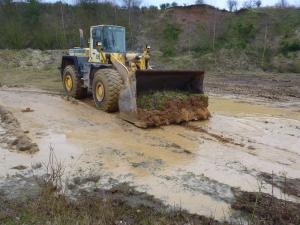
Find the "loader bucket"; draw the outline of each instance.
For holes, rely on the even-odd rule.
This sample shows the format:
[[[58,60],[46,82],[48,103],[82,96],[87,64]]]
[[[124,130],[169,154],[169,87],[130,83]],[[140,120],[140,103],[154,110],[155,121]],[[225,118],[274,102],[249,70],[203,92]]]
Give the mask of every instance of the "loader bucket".
[[[137,95],[143,92],[148,91],[174,90],[186,91],[194,93],[203,93],[203,85],[204,71],[174,71],[166,70],[168,71],[148,70],[145,71],[136,71],[136,85]]]
[[[143,71],[139,70],[135,72],[137,73],[131,75],[121,91],[119,99],[119,103],[120,117],[125,120],[134,124],[139,127],[145,128],[148,126],[138,119],[137,110],[137,97],[144,92],[153,91],[162,91],[167,90],[182,91],[186,91],[194,93],[203,93],[203,87],[204,71],[163,71],[151,70]]]

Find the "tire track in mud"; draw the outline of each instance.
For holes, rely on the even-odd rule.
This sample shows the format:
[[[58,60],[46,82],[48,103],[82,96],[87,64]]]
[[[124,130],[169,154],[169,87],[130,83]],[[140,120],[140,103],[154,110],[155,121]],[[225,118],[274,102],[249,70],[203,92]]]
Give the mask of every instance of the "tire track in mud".
[[[38,94],[42,94],[56,96],[62,96],[62,93],[58,92],[45,91],[41,90],[32,90],[28,89],[30,90],[23,89],[17,88],[19,89],[9,88],[9,89],[1,87],[0,92],[10,92],[21,93],[19,92],[23,93]]]
[[[211,137],[219,142],[226,144],[230,144],[241,147],[245,147],[245,144],[241,143],[238,143],[234,141],[234,139],[226,137],[222,136],[224,135],[218,135],[220,134],[213,133],[201,127],[190,125],[192,124],[185,124],[183,127],[190,130],[203,133]]]
[[[196,193],[201,193],[205,195],[209,196],[216,200],[221,201],[223,201],[229,204],[233,202],[234,198],[234,196],[235,188],[232,187],[226,184],[218,182],[218,181],[211,179],[203,174],[196,174],[192,172],[188,172],[183,170],[178,170],[177,174],[176,176],[162,175],[158,176],[162,179],[175,182],[178,186],[182,186],[183,189],[190,192]]]

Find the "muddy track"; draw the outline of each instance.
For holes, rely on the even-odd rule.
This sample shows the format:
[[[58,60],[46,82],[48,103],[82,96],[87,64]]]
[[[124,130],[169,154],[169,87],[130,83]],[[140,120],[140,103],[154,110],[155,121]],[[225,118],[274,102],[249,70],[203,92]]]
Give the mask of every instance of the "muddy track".
[[[257,191],[257,186],[260,173],[278,173],[285,171],[289,179],[300,179],[300,159],[299,155],[300,135],[300,114],[287,108],[280,108],[258,105],[253,102],[249,103],[219,98],[212,98],[211,105],[212,118],[208,121],[191,123],[187,126],[168,126],[156,129],[142,130],[118,118],[117,114],[109,114],[96,110],[89,99],[83,102],[65,99],[58,96],[33,91],[25,92],[14,89],[14,91],[0,90],[0,104],[9,109],[18,120],[22,129],[29,131],[28,136],[38,144],[40,151],[30,156],[9,151],[5,146],[0,148],[0,177],[16,174],[16,166],[23,166],[21,171],[25,172],[37,163],[46,162],[49,156],[49,145],[53,147],[57,159],[63,163],[68,180],[78,177],[84,177],[91,175],[97,177],[96,182],[92,182],[92,187],[103,188],[109,188],[120,183],[126,182],[136,187],[137,191],[146,192],[161,200],[166,204],[179,206],[191,212],[209,216],[213,214],[218,219],[223,219],[224,214],[231,214],[230,205],[235,197],[231,188],[237,188],[250,192]],[[279,185],[272,188],[270,184],[264,186],[263,192],[271,193],[273,189],[275,197],[282,198]],[[21,112],[28,107],[33,111],[26,113]],[[298,201],[296,196],[287,196],[293,201]]]

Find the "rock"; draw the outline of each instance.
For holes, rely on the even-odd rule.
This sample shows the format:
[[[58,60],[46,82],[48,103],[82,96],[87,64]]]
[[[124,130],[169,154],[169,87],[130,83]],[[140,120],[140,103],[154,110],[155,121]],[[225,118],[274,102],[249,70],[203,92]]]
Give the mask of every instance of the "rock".
[[[31,166],[33,170],[34,169],[38,169],[42,167],[42,163],[38,163],[34,164]]]
[[[24,113],[29,112],[33,112],[35,111],[30,108],[28,107],[20,111]]]
[[[19,165],[11,168],[12,169],[19,170],[23,170],[27,169],[27,167],[23,165]]]

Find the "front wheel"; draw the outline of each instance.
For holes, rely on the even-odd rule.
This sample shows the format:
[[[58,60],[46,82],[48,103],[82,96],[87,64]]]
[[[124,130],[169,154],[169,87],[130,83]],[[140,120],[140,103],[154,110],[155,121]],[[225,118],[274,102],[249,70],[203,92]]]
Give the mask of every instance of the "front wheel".
[[[92,86],[93,94],[93,96],[96,107],[104,111],[109,112],[114,112],[118,110],[118,102],[120,91],[122,87],[122,80],[119,74],[116,70],[110,69],[100,69],[95,73]]]

